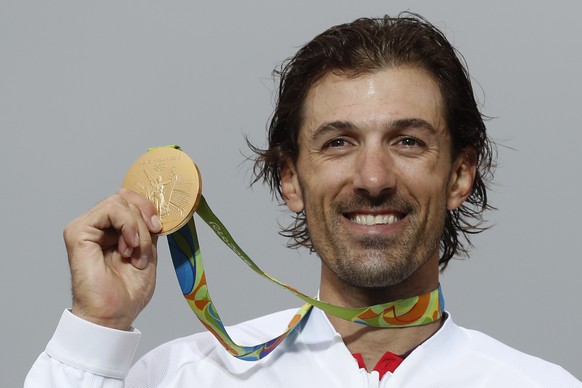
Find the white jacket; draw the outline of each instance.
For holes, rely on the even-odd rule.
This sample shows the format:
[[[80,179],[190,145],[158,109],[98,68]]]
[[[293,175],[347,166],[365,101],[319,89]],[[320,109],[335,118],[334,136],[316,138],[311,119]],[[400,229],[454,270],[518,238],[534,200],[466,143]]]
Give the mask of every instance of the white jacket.
[[[164,344],[143,357],[129,370],[140,335],[138,331],[124,332],[108,329],[86,322],[65,311],[54,336],[27,376],[25,387],[92,387],[233,387],[304,387],[415,387],[464,387],[540,387],[557,388],[582,387],[582,383],[560,367],[511,348],[479,332],[458,327],[449,315],[439,331],[408,355],[393,374],[387,373],[380,381],[377,373],[360,369],[339,335],[321,311],[314,308],[306,323],[287,338],[279,347],[263,360],[252,362],[235,359],[222,348],[210,333],[200,333]],[[271,339],[282,332],[297,309],[292,309],[269,315],[231,327],[228,332],[237,343],[252,345]]]

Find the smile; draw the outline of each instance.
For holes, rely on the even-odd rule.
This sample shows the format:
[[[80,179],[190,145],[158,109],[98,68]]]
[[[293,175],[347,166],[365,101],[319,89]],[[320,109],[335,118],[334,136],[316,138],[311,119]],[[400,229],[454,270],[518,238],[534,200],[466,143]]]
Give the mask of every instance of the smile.
[[[389,214],[378,215],[366,214],[353,214],[348,217],[350,221],[360,225],[368,225],[366,226],[391,224],[395,223],[401,219],[397,215]]]

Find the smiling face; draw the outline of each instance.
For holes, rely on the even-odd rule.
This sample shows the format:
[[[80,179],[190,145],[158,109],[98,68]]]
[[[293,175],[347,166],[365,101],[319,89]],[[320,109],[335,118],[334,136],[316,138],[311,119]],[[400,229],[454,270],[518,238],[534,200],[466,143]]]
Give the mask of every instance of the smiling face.
[[[309,235],[314,248],[323,261],[322,288],[326,280],[340,281],[351,286],[365,288],[390,287],[407,279],[429,260],[434,261],[434,276],[438,278],[439,243],[444,225],[446,210],[459,207],[471,190],[475,169],[463,152],[456,160],[452,160],[451,141],[444,116],[442,97],[438,86],[425,71],[401,67],[387,69],[353,78],[327,74],[311,88],[304,103],[303,120],[299,135],[299,154],[295,163],[289,162],[282,167],[281,187],[288,206],[294,212],[305,211]]]

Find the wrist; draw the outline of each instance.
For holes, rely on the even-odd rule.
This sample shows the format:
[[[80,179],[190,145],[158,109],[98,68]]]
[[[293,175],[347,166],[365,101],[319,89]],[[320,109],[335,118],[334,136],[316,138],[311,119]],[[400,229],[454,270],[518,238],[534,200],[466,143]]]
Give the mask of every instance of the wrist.
[[[125,331],[129,331],[132,327],[133,319],[129,319],[125,317],[109,317],[102,315],[96,314],[92,314],[82,309],[77,306],[73,305],[71,312],[74,315],[84,320],[92,323],[97,325],[113,329]]]

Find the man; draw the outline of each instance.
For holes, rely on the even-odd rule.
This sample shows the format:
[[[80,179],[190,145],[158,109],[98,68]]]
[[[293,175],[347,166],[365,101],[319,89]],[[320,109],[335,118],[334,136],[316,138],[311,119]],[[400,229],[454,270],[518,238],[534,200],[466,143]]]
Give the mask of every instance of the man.
[[[465,70],[447,39],[423,18],[407,14],[397,18],[363,19],[331,28],[304,46],[282,69],[278,103],[270,125],[268,150],[257,150],[256,180],[264,179],[296,215],[295,223],[282,233],[294,238],[294,245],[309,247],[321,257],[322,265],[319,299],[334,305],[357,308],[412,298],[438,290],[439,273],[453,256],[467,252],[469,234],[481,231],[482,212],[488,208],[486,187],[493,163],[491,146]],[[379,328],[346,321],[316,309],[268,356],[255,363],[232,358],[208,332],[167,343],[139,360],[128,373],[139,335],[130,325],[152,296],[155,280],[156,234],[162,228],[153,205],[137,194],[123,189],[66,227],[65,236],[73,280],[73,307],[64,313],[55,335],[27,377],[27,386],[180,387],[332,386],[431,387],[578,387],[582,384],[562,368],[516,351],[480,333],[455,326],[450,313],[436,314],[421,326]],[[235,326],[229,332],[248,343],[266,342],[280,333],[295,314],[291,309]]]

